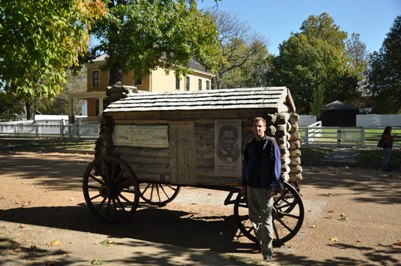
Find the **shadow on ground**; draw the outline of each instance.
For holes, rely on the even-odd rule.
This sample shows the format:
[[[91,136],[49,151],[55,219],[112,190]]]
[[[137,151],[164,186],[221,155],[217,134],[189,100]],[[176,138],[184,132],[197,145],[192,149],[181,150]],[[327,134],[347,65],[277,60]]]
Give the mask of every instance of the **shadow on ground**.
[[[150,249],[156,246],[163,251],[156,254],[145,253],[141,254],[136,253],[130,256],[125,255],[113,261],[108,260],[107,263],[128,264],[163,265],[174,265],[167,262],[182,255],[191,256],[190,260],[205,265],[215,265],[216,261],[212,258],[206,261],[202,250],[185,254],[181,247],[195,249],[211,250],[218,254],[235,253],[237,258],[232,257],[225,260],[222,256],[218,262],[226,261],[226,265],[257,264],[257,261],[250,260],[246,261],[237,259],[241,252],[248,253],[253,251],[254,245],[234,241],[236,230],[232,216],[191,218],[189,213],[169,210],[148,208],[138,210],[133,219],[123,224],[112,224],[102,223],[95,220],[84,205],[74,207],[59,207],[12,209],[0,211],[0,219],[23,224],[30,224],[53,228],[60,228],[77,231],[104,234],[114,239],[129,237],[130,241],[116,245],[127,245],[132,248],[138,247],[143,248],[148,244]],[[373,262],[384,265],[395,265],[399,262],[393,257],[401,251],[401,247],[391,246],[366,247],[355,245],[340,244],[331,244],[334,249],[348,249],[351,253],[356,252],[363,253],[367,260]],[[279,248],[276,252],[277,261],[282,265],[364,265],[366,260],[360,261],[352,258],[337,257],[323,261],[317,261],[287,252],[283,252]],[[62,250],[51,251],[35,247],[37,246],[25,247],[7,238],[0,238],[0,253],[11,250],[26,254],[25,259],[41,258],[45,259],[50,255],[62,255],[66,253]],[[61,265],[66,265],[80,263],[74,258],[63,257]],[[173,245],[179,248],[167,247],[166,245]],[[43,265],[41,264],[29,264],[33,265]]]

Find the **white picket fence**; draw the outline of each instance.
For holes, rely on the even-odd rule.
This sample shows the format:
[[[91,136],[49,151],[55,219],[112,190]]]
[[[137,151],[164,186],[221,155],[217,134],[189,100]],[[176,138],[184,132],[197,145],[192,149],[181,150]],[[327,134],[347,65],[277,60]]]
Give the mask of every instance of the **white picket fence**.
[[[315,145],[318,146],[335,146],[340,147],[345,146],[368,147],[375,147],[381,136],[382,132],[386,126],[392,126],[394,135],[396,134],[394,145],[396,148],[401,146],[401,114],[388,114],[384,115],[372,114],[366,114],[364,115],[357,115],[356,127],[323,127],[321,121],[316,121],[316,116],[306,115],[300,115],[298,123],[299,122],[302,145],[311,146]]]
[[[0,136],[15,137],[23,137],[42,138],[46,137],[61,138],[68,138],[73,139],[77,138],[92,139],[96,139],[99,134],[99,124],[95,123],[80,123],[70,124],[60,121],[61,122],[45,123],[9,123],[11,122],[4,123],[0,123]]]
[[[319,121],[308,126],[300,126],[299,131],[301,138],[301,145],[306,146],[330,146],[343,147],[347,146],[360,147],[375,147],[381,135],[384,127],[323,127],[321,122]],[[96,139],[99,135],[99,123],[88,123],[80,122],[73,124],[69,124],[63,121],[41,123],[23,122],[12,122],[0,123],[0,136],[13,137],[51,138],[87,139]],[[394,147],[401,147],[401,127],[393,127],[393,133],[398,134],[395,138]]]
[[[301,146],[325,146],[348,147],[377,147],[378,142],[381,137],[384,128],[370,127],[372,128],[352,127],[322,127],[318,122],[308,127],[300,127],[299,131],[301,138]],[[393,132],[395,136],[393,144],[394,148],[401,148],[401,127],[393,127]]]

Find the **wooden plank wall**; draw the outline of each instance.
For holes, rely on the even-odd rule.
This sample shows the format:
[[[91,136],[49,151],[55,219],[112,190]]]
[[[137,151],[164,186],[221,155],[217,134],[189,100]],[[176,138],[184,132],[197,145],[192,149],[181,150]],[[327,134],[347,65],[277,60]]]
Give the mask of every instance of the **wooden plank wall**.
[[[181,176],[178,180],[180,184],[197,185],[211,185],[224,186],[239,185],[241,179],[227,176],[217,177],[214,175],[215,160],[214,156],[215,152],[215,120],[201,120],[194,123],[195,139],[194,145],[195,155],[193,164],[195,172],[191,177],[189,173],[187,178]],[[155,182],[170,183],[173,179],[176,183],[177,177],[171,178],[170,173],[176,173],[176,169],[170,170],[170,167],[177,168],[177,165],[172,163],[171,153],[174,153],[177,148],[174,139],[170,137],[169,148],[154,148],[123,146],[115,146],[114,151],[131,166],[139,180]],[[252,137],[251,126],[250,122],[242,122],[242,153],[246,144]],[[183,151],[177,153],[180,156],[184,156]],[[172,130],[170,125],[169,130]]]
[[[119,154],[122,159],[128,162],[136,174],[139,180],[166,183],[189,185],[220,186],[238,186],[240,183],[240,178],[227,176],[215,176],[215,119],[203,119],[193,121],[194,135],[194,143],[188,146],[195,151],[193,156],[183,151],[186,147],[177,147],[178,140],[174,141],[174,136],[178,137],[178,131],[171,132],[170,137],[169,148],[149,148],[125,146],[115,146],[114,151]],[[296,166],[298,170],[300,162],[299,158],[300,154],[291,155],[292,162],[290,171],[288,163],[289,152],[293,152],[293,148],[289,147],[281,150],[283,167],[283,176],[287,181],[289,172],[293,175]],[[252,130],[251,118],[242,119],[241,132],[242,137],[241,152],[242,156],[246,144],[252,139],[253,135]],[[280,127],[273,121],[267,120],[267,134],[278,138],[278,133],[283,134],[275,131]],[[300,172],[297,176],[291,176],[292,180],[301,180]],[[281,141],[288,142],[287,138],[278,140],[280,147],[284,145]],[[172,125],[178,122],[172,122],[169,126],[169,131],[177,129],[172,129]],[[124,120],[122,124],[130,124],[128,120]],[[160,121],[156,124],[168,124],[169,123]],[[180,131],[188,134],[188,129]],[[143,124],[151,124],[150,120]],[[296,146],[295,151],[299,150],[299,146]],[[298,130],[294,129],[292,130],[293,134]],[[171,173],[178,176],[171,177]],[[295,143],[290,139],[291,144]],[[186,164],[181,167],[181,163]],[[176,154],[175,158],[172,154]],[[184,161],[188,159],[192,161]]]
[[[114,151],[119,154],[121,158],[127,162],[135,173],[139,180],[143,180],[166,183],[170,182],[170,165],[169,148],[146,148],[142,147],[120,146],[115,146]]]
[[[170,182],[176,184],[185,184],[189,185],[196,184],[195,175],[195,157],[194,122],[175,122],[169,124],[169,143],[170,165]]]

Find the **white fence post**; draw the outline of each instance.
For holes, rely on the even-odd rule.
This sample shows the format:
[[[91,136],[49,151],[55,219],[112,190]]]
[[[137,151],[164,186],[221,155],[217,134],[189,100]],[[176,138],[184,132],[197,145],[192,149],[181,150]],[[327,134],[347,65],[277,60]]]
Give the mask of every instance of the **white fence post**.
[[[309,128],[308,126],[305,130],[305,144],[308,145],[309,145]]]
[[[82,123],[70,124],[66,124],[62,122],[58,122],[51,124],[26,124],[24,123],[0,122],[0,136],[21,137],[27,137],[42,138],[43,136],[48,137],[63,138],[67,137],[72,138],[87,138],[94,139],[98,137],[99,131],[99,124],[90,124]]]
[[[64,119],[60,120],[60,135],[63,139],[64,137]]]
[[[40,138],[39,127],[35,125],[35,133],[36,137]]]
[[[366,145],[365,140],[366,142],[365,133],[365,129],[363,128],[361,128],[360,134],[361,132],[360,137],[361,143],[361,147],[366,147]]]

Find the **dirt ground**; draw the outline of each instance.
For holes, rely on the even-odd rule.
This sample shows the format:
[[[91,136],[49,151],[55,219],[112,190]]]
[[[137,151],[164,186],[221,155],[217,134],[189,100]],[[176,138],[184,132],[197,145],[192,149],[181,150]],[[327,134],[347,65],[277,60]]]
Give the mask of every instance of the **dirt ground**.
[[[223,205],[228,192],[187,187],[183,188],[175,200],[164,207],[151,207],[141,202],[133,218],[126,223],[117,225],[98,222],[85,205],[81,187],[83,171],[94,156],[89,154],[1,152],[0,160],[0,265],[229,265],[262,264],[261,255],[254,252],[254,245],[244,237],[239,237],[233,215],[233,205]],[[304,166],[304,179],[301,184],[301,192],[305,210],[305,221],[299,233],[282,247],[275,249],[275,258],[272,265],[401,265],[401,175],[400,171],[382,172],[378,170],[343,167]]]

